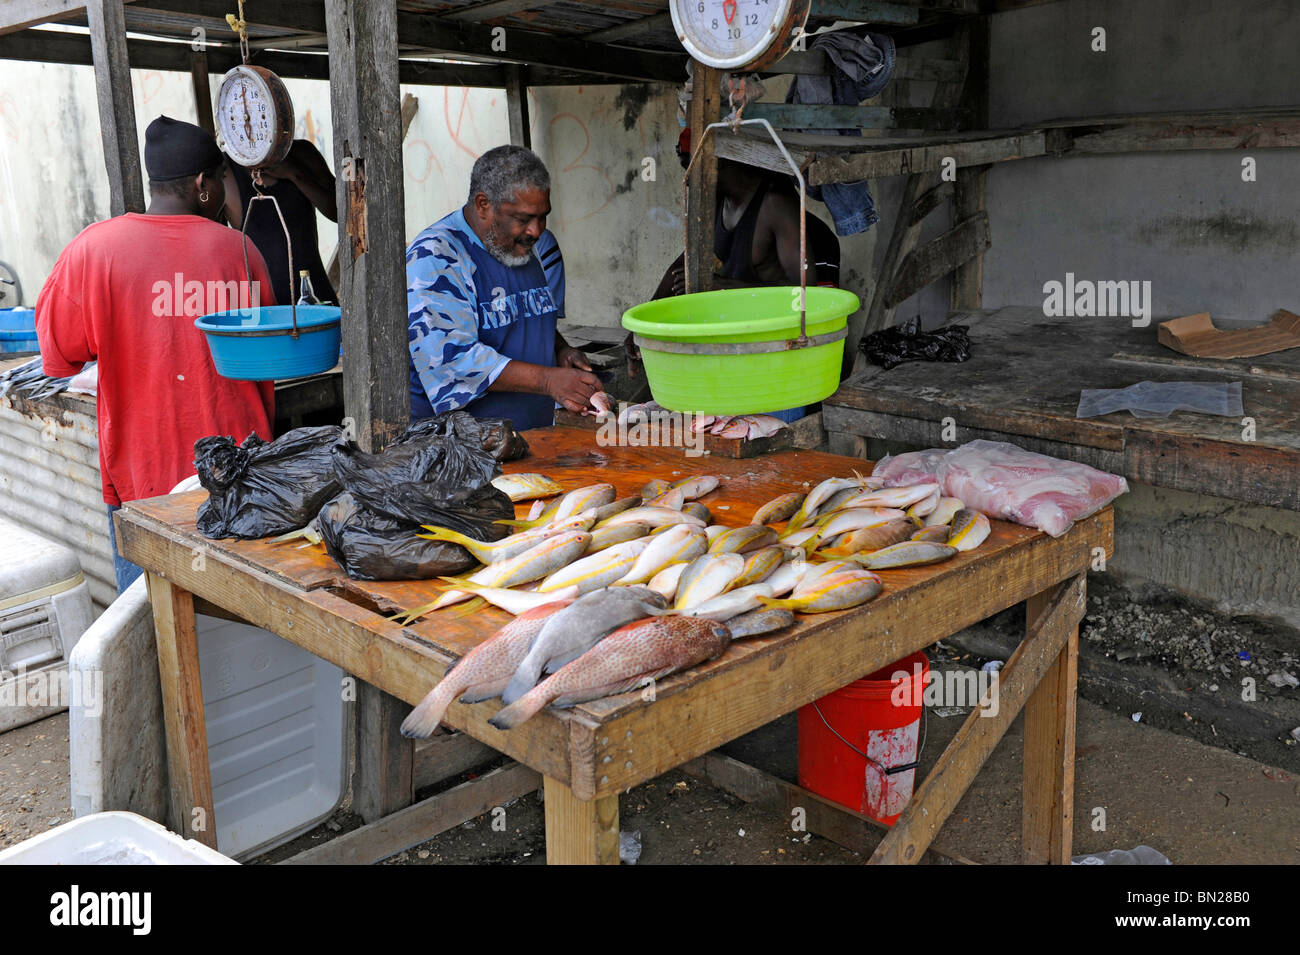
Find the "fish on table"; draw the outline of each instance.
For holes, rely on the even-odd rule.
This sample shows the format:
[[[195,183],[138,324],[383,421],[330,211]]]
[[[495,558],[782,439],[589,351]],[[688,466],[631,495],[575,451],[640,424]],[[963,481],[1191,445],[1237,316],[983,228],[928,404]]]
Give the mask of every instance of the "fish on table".
[[[434,732],[451,703],[459,698],[468,703],[489,699],[500,694],[526,654],[533,640],[550,617],[573,603],[573,598],[552,601],[524,612],[474,648],[450,667],[444,676],[406,718],[401,725],[401,735],[410,738],[427,738]]]
[[[732,640],[731,632],[725,624],[705,619],[671,615],[633,621],[614,631],[493,716],[488,722],[499,729],[508,730],[529,719],[547,705],[568,706],[626,691],[644,683],[718,657]]]
[[[512,502],[521,502],[539,498],[545,498],[563,493],[563,487],[556,482],[539,473],[523,473],[521,474],[504,474],[492,479],[491,484],[509,497]]]
[[[662,596],[645,587],[631,586],[594,591],[579,598],[541,629],[504,690],[502,697],[506,704],[512,703],[534,687],[545,672],[553,672],[584,653],[614,630],[632,621],[650,616],[664,609],[667,602]]]

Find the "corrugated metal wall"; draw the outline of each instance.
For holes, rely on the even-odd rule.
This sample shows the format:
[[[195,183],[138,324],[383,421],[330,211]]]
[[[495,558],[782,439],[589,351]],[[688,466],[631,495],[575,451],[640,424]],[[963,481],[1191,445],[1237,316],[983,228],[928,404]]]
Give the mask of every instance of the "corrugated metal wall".
[[[0,400],[0,516],[73,550],[80,560],[96,610],[101,611],[116,598],[116,586],[109,542],[106,509],[102,499],[94,398],[60,395],[39,401],[7,396]]]

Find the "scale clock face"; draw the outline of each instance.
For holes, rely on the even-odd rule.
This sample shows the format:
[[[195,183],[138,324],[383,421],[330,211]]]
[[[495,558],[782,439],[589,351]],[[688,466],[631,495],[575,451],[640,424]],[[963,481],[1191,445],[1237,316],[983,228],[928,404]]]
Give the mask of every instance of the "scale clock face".
[[[798,31],[802,30],[808,16],[811,0],[671,0],[670,7],[673,22],[680,41],[692,57],[707,66],[722,70],[759,69],[777,60],[787,52]]]
[[[292,104],[283,83],[276,75],[261,67],[242,65],[231,69],[222,80],[217,103],[217,125],[220,132],[222,148],[233,161],[245,167],[269,166],[281,162],[288,154],[292,141],[295,122]]]

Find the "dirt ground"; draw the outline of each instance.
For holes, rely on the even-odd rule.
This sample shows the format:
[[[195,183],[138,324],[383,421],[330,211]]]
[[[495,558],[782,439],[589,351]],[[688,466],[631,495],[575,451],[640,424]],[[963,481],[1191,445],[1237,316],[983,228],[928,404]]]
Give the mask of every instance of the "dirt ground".
[[[1134,595],[1106,580],[1092,580],[1089,589],[1089,616],[1082,629],[1075,788],[1074,853],[1150,845],[1178,864],[1300,864],[1300,748],[1289,730],[1300,725],[1300,691],[1285,678],[1298,672],[1296,633],[1261,621],[1229,617],[1164,596]],[[622,795],[620,829],[639,838],[639,864],[858,864],[862,856],[816,835],[792,831],[790,822],[684,773],[673,771]],[[10,845],[72,818],[68,803],[67,714],[0,735],[0,846]],[[981,863],[1013,863],[1019,861],[1022,719],[1017,719],[945,826],[940,841],[946,850]],[[504,832],[483,816],[388,859],[385,864],[416,865],[458,863],[521,865],[545,863],[544,818],[539,793],[506,805]],[[1011,610],[930,649],[935,669],[976,666],[1004,656],[1023,630],[1023,611]],[[723,752],[793,783],[797,777],[797,728],[792,714],[724,747]],[[361,825],[359,817],[342,810],[327,823],[250,863],[273,863]],[[928,771],[965,718],[928,710],[921,773]],[[1255,697],[1242,700],[1242,678],[1254,680]]]

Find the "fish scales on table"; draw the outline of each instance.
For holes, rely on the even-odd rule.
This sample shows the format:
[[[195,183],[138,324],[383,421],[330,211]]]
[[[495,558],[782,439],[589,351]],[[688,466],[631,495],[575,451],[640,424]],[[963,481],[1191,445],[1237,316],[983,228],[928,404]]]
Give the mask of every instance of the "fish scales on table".
[[[870,553],[854,555],[853,560],[870,570],[894,569],[915,566],[923,566],[945,561],[952,558],[958,552],[956,547],[929,541],[906,540]]]
[[[972,550],[984,541],[992,531],[988,517],[983,513],[970,509],[962,509],[955,514],[952,522],[948,543],[960,551]]]
[[[524,658],[532,642],[550,617],[573,603],[573,598],[552,601],[524,612],[481,643],[452,665],[437,684],[404,720],[401,726],[402,735],[409,738],[428,738],[441,722],[447,708],[459,697],[473,703],[499,695]]]
[[[591,530],[592,540],[586,554],[592,554],[608,548],[615,545],[648,536],[651,530],[650,525],[637,522],[631,522]]]
[[[722,481],[718,475],[698,475],[679,480],[671,485],[671,489],[681,491],[686,501],[693,501],[710,493],[716,489]]]
[[[617,629],[492,717],[489,722],[498,729],[508,730],[529,719],[547,705],[567,706],[618,693],[720,656],[732,640],[731,631],[723,624],[709,620],[672,615],[634,621]]]
[[[917,529],[915,524],[909,519],[904,518],[892,520],[883,524],[860,529],[852,532],[841,539],[834,548],[823,549],[820,554],[833,557],[848,556],[857,553],[874,551],[909,539]]]
[[[623,588],[610,588],[589,593],[577,599],[540,629],[502,694],[503,703],[510,704],[535,687],[544,672],[553,672],[584,653],[614,630],[633,621],[654,615],[666,607],[666,600],[646,587],[632,586]]]
[[[788,559],[785,549],[776,545],[770,545],[748,553],[741,573],[731,585],[735,589],[764,581]]]

